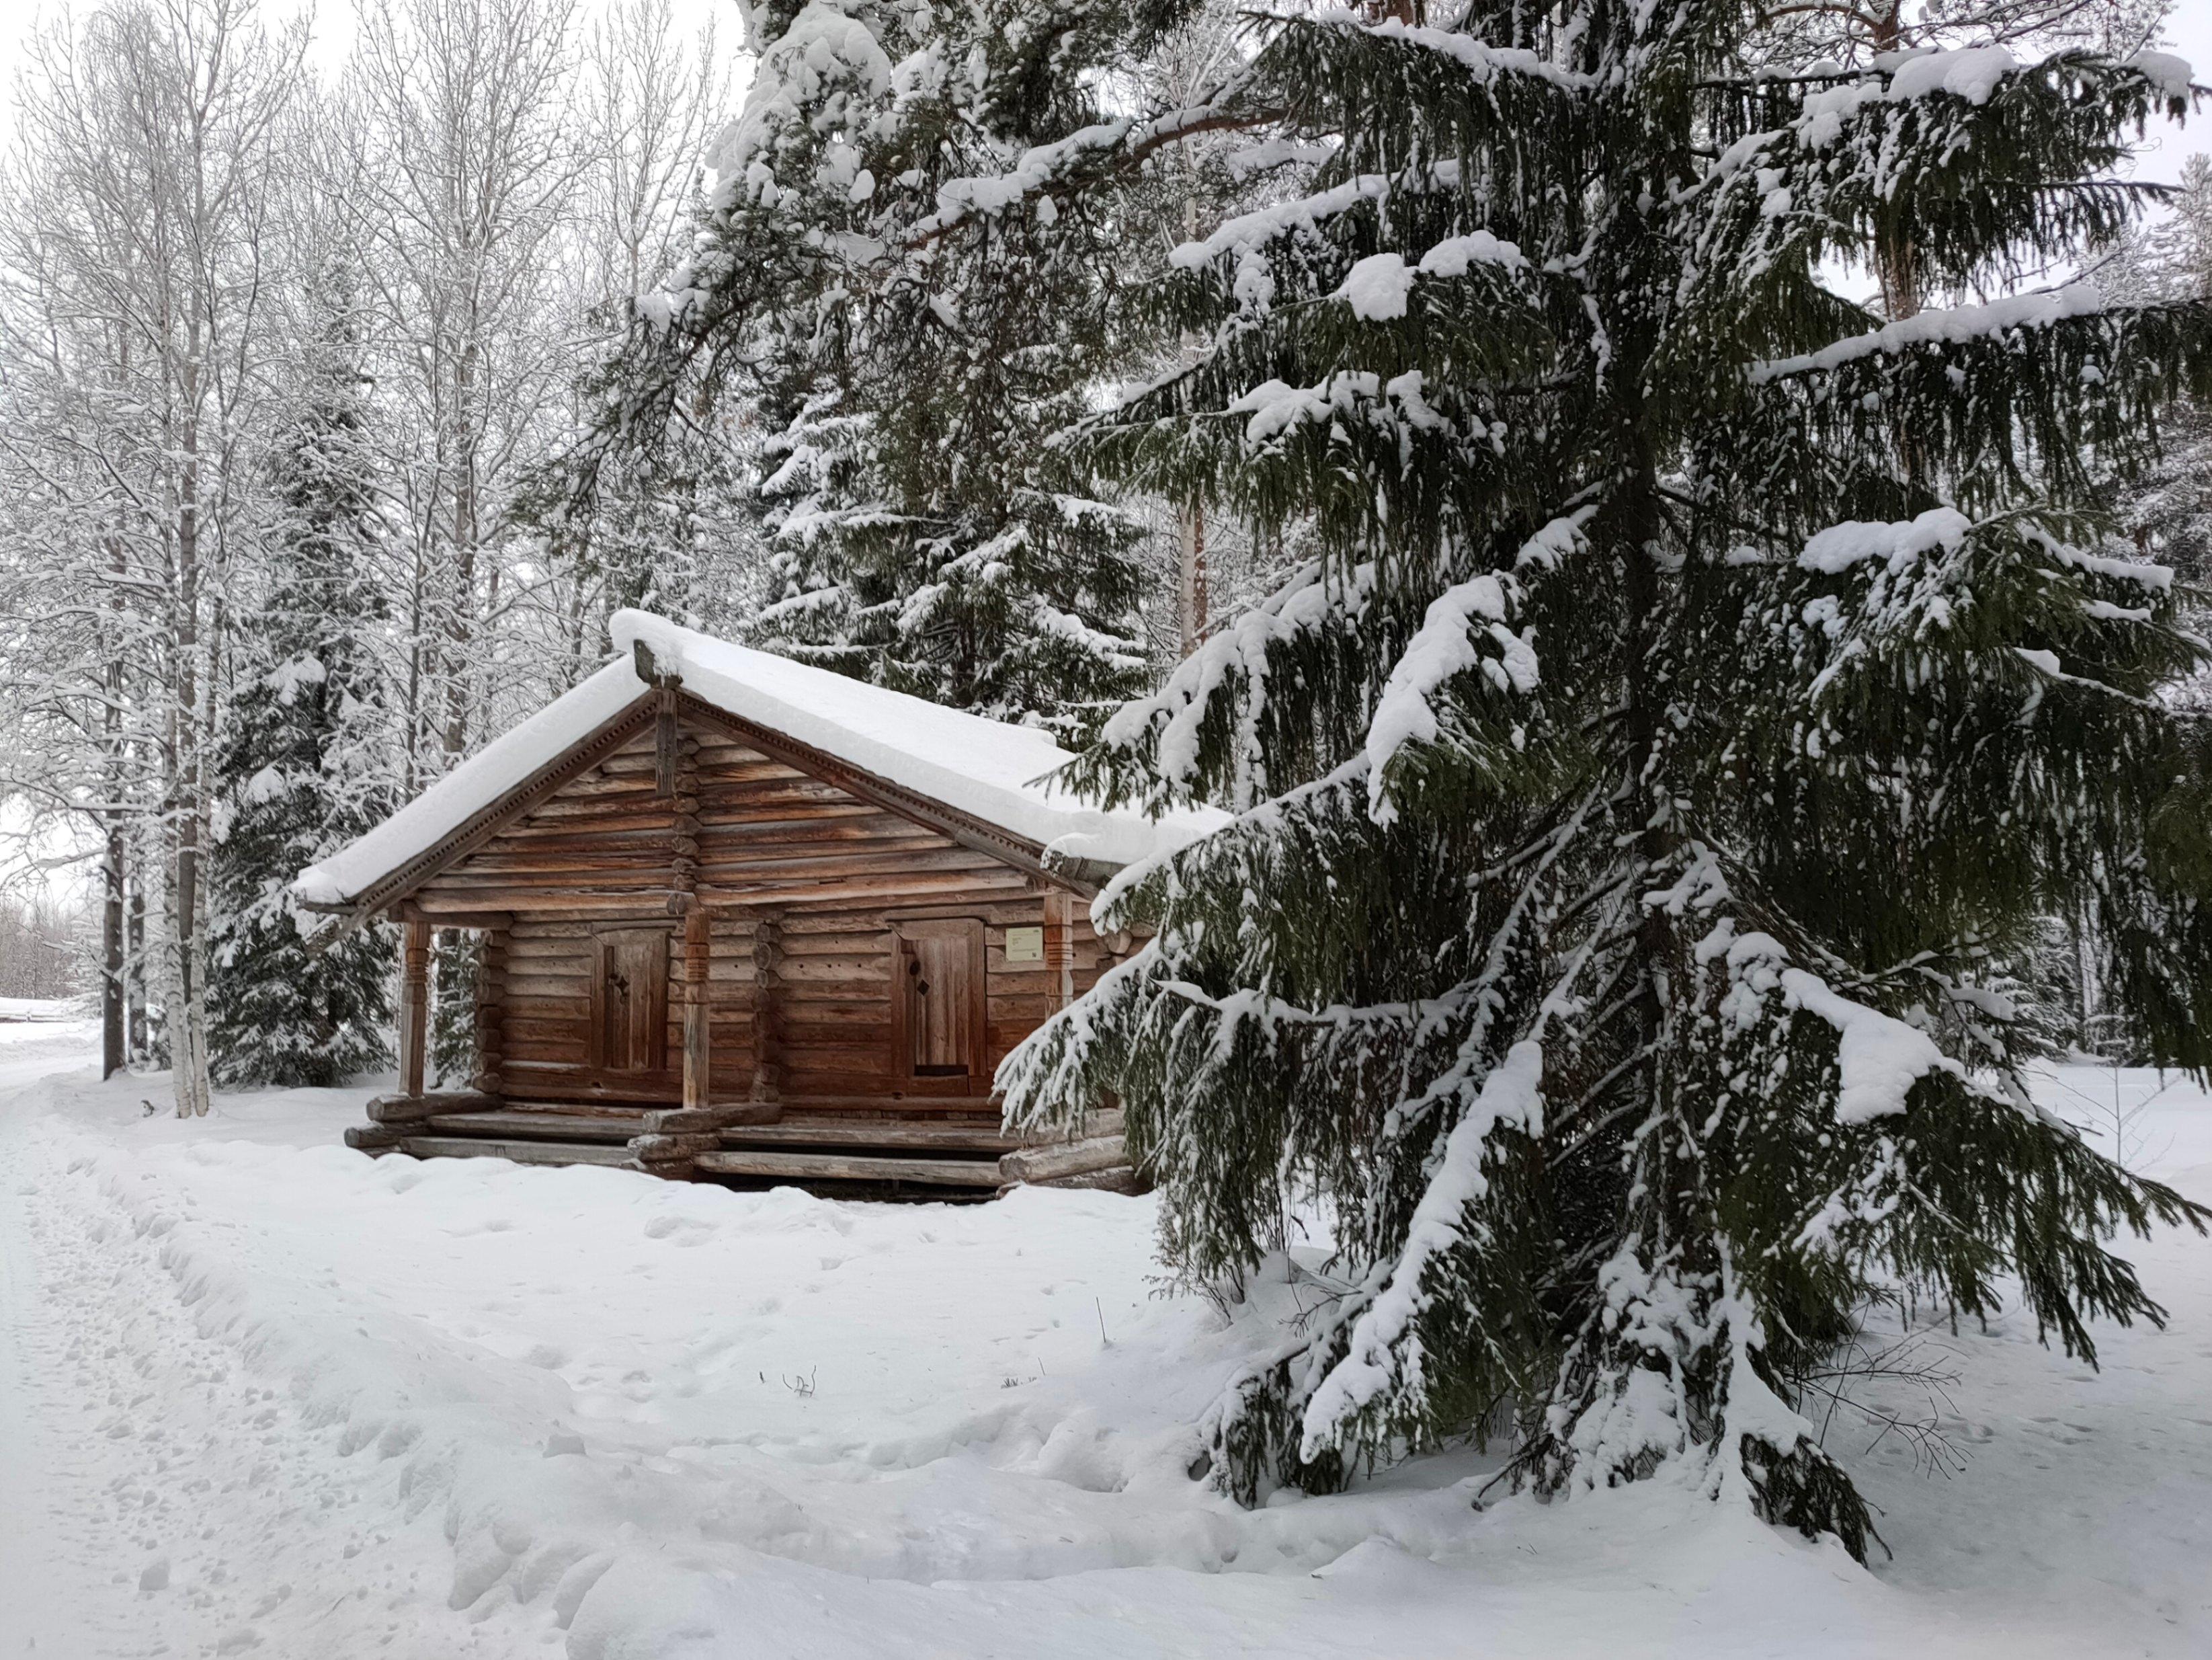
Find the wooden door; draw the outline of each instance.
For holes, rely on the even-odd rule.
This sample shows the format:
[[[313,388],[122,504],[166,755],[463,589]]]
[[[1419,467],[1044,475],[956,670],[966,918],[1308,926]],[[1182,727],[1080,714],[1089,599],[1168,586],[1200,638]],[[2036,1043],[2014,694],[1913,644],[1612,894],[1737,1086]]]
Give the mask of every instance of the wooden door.
[[[596,936],[597,965],[593,990],[592,1065],[602,1073],[661,1073],[666,1069],[667,973],[671,934],[665,928],[605,929]]]
[[[981,1077],[986,1067],[986,1030],[984,930],[980,919],[957,918],[906,921],[898,924],[894,967],[896,1068],[901,1076],[915,1079],[969,1079]]]

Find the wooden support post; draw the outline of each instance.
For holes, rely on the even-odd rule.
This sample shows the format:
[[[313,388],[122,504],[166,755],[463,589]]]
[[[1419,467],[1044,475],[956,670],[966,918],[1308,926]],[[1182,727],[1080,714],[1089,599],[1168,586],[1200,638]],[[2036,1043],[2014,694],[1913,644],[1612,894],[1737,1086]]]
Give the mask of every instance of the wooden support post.
[[[427,918],[410,915],[403,921],[403,946],[398,1034],[401,1094],[412,1097],[423,1093],[428,1007],[428,981],[432,925]]]
[[[684,1052],[683,1104],[686,1110],[702,1110],[709,1105],[711,1048],[711,1010],[708,1000],[711,952],[711,922],[705,908],[695,906],[686,916],[684,954],[683,1015]]]
[[[488,1096],[501,1094],[501,1073],[504,1058],[504,1012],[506,1005],[507,933],[504,927],[486,928],[482,942],[477,990],[475,1017],[478,1064],[473,1087]]]
[[[763,914],[756,921],[753,931],[753,1073],[750,1093],[756,1103],[781,1103],[782,1088],[780,1002],[781,926],[775,914]]]
[[[1044,894],[1043,956],[1047,978],[1047,993],[1052,1011],[1062,1009],[1073,1000],[1073,896],[1064,890],[1052,886]]]
[[[663,764],[673,767],[671,831],[671,869],[669,909],[672,914],[687,914],[697,906],[698,873],[700,866],[697,764],[698,743],[695,738],[669,739],[663,752]]]
[[[664,676],[659,686],[656,714],[656,789],[661,796],[672,796],[676,794],[678,768],[678,728],[676,696],[676,678]]]

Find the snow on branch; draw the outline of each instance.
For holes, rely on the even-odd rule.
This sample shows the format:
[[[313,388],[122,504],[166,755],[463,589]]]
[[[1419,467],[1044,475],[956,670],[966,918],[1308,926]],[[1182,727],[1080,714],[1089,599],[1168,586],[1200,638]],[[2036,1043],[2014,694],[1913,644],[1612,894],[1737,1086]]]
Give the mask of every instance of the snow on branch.
[[[1715,1497],[1733,1496],[1747,1506],[1756,1501],[1747,1468],[1758,1460],[1756,1443],[1787,1456],[1802,1443],[1818,1444],[1814,1426],[1776,1393],[1760,1373],[1752,1356],[1768,1346],[1755,1301],[1745,1290],[1726,1237],[1717,1240],[1722,1266],[1723,1294],[1711,1309],[1713,1326],[1725,1329],[1727,1344],[1726,1436],[1723,1445],[1732,1446],[1734,1456],[1715,1456],[1710,1468],[1709,1487]]]
[[[716,177],[714,205],[726,210],[741,185],[772,201],[776,190],[771,169],[764,159],[784,131],[806,123],[808,106],[821,100],[830,83],[846,79],[871,98],[882,96],[891,86],[894,68],[872,29],[834,5],[817,0],[802,9],[784,33],[765,52],[742,113],[709,145],[704,161]]]
[[[1392,41],[1449,58],[1485,86],[1510,76],[1522,77],[1569,91],[1589,91],[1600,85],[1598,77],[1565,70],[1535,52],[1525,49],[1492,46],[1467,33],[1387,18],[1376,22],[1343,8],[1322,10],[1312,18],[1313,26],[1355,32],[1372,39]]]
[[[2157,593],[2171,591],[2175,575],[2172,568],[2150,562],[2124,559],[2099,555],[2067,544],[2039,526],[2023,524],[2020,532],[2027,540],[2060,564],[2078,572],[2131,582]]]
[[[1963,1077],[1963,1067],[1941,1052],[1929,1035],[1882,1012],[1838,995],[1815,975],[1795,968],[1782,970],[1781,981],[1787,1004],[1817,1015],[1838,1032],[1838,1064],[1840,1083],[1834,1111],[1838,1122],[1857,1124],[1904,1111],[1911,1086],[1931,1073],[1943,1070]]]
[[[1463,1238],[1465,1212],[1488,1190],[1483,1164],[1490,1136],[1502,1127],[1541,1134],[1543,1051],[1535,1040],[1516,1043],[1486,1079],[1471,1108],[1446,1139],[1442,1161],[1414,1211],[1405,1245],[1381,1291],[1361,1315],[1352,1333],[1346,1353],[1322,1380],[1304,1409],[1301,1457],[1310,1461],[1340,1443],[1345,1425],[1402,1381],[1419,1383],[1418,1351],[1400,1359],[1396,1353],[1424,1310],[1429,1294],[1422,1283],[1431,1264],[1451,1250]]]
[[[1153,770],[1170,790],[1187,792],[1198,782],[1200,732],[1219,695],[1241,686],[1253,706],[1248,723],[1264,698],[1270,650],[1304,634],[1343,626],[1359,614],[1377,579],[1374,565],[1364,562],[1343,579],[1334,579],[1320,561],[1312,561],[1263,605],[1253,607],[1206,640],[1178,666],[1158,693],[1125,703],[1106,723],[1101,736],[1107,747],[1133,749],[1157,730],[1157,748]],[[1249,746],[1239,750],[1239,768],[1249,766]],[[1249,805],[1240,787],[1239,805]]]
[[[1389,321],[1406,316],[1409,295],[1418,276],[1451,279],[1464,276],[1472,265],[1494,265],[1509,271],[1525,270],[1528,263],[1515,244],[1497,238],[1486,230],[1437,242],[1415,265],[1408,266],[1401,255],[1391,251],[1369,256],[1355,263],[1335,297],[1346,300],[1357,317],[1370,321]]]
[[[1724,952],[1730,977],[1756,998],[1778,989],[1786,1007],[1811,1012],[1837,1031],[1839,1086],[1833,1113],[1838,1122],[1852,1126],[1905,1111],[1911,1088],[1922,1079],[1939,1071],[1964,1078],[1965,1069],[1944,1054],[1927,1033],[1872,1006],[1841,995],[1815,974],[1788,965],[1788,952],[1771,934],[1757,932],[1734,937],[1732,919],[1725,919],[1698,949],[1701,959]],[[1752,1011],[1738,1001],[1729,1007],[1730,1018],[1741,1024]]]
[[[1983,46],[1949,50],[1928,50],[1881,54],[1874,60],[1874,68],[1891,74],[1887,96],[1893,102],[1943,93],[1956,96],[1977,106],[1987,103],[2002,78],[2021,68],[2017,59],[2002,46]]]
[[[2003,77],[2037,66],[2023,65],[2002,46],[1990,45],[1948,50],[1922,49],[1881,54],[1873,59],[1873,68],[1891,76],[1886,96],[1889,101],[1903,101],[1942,93],[1959,97],[1977,106],[1988,103]],[[2187,60],[2168,53],[2143,50],[2121,61],[2119,67],[2140,74],[2163,98],[2185,98],[2191,91],[2192,70]]]
[[[1838,341],[1813,353],[1759,363],[1750,372],[1754,386],[1815,371],[1830,370],[1875,355],[1898,356],[1919,346],[1961,344],[2021,330],[2044,328],[2072,319],[2100,313],[2106,309],[2104,295],[2094,283],[2081,280],[2051,290],[2002,297],[1984,304],[1922,312],[1872,331]]]
[[[1370,764],[1370,813],[1376,823],[1389,823],[1396,813],[1388,798],[1387,766],[1407,745],[1434,742],[1441,727],[1430,698],[1455,676],[1480,666],[1498,690],[1528,692],[1538,684],[1540,667],[1529,629],[1516,634],[1508,626],[1511,576],[1486,572],[1447,590],[1430,604],[1422,623],[1395,664],[1370,719],[1364,751]],[[1547,524],[1524,546],[1516,564],[1553,563],[1583,545],[1583,527],[1597,510],[1590,505]],[[1481,631],[1498,648],[1497,656],[1486,655],[1477,646],[1476,619],[1486,624]]]
[[[1316,230],[1322,222],[1342,215],[1364,202],[1384,198],[1400,181],[1385,173],[1362,174],[1305,197],[1262,208],[1227,220],[1206,237],[1177,245],[1169,254],[1169,265],[1176,269],[1194,269],[1230,252],[1247,253],[1296,230]],[[1431,172],[1439,175],[1438,182],[1448,187],[1457,183],[1456,163],[1447,163]]]
[[[2122,67],[2139,72],[2161,96],[2175,99],[2186,98],[2192,90],[2193,69],[2190,62],[2180,57],[2159,51],[2141,50],[2123,61]]]
[[[1214,90],[1205,101],[1146,119],[1121,118],[1092,125],[1059,140],[1026,150],[1006,173],[950,179],[939,187],[937,212],[917,222],[903,238],[908,248],[922,247],[977,216],[995,216],[1026,199],[1073,182],[1083,174],[1133,167],[1164,147],[1210,132],[1258,127],[1279,119],[1280,111],[1248,106],[1241,100],[1250,78],[1249,74],[1237,76]]]
[[[1941,508],[1926,511],[1908,522],[1848,521],[1826,528],[1810,538],[1796,558],[1800,568],[1810,572],[1833,575],[1869,560],[1881,559],[1893,567],[1939,547],[1955,551],[1973,524],[1954,508]]]

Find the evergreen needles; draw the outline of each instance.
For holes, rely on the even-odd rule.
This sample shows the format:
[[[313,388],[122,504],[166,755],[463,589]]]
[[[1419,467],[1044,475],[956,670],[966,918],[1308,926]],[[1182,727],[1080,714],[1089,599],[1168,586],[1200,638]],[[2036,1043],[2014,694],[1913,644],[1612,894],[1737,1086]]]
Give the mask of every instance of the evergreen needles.
[[[711,158],[718,179],[691,260],[645,307],[629,351],[608,376],[609,440],[655,446],[723,399],[744,407],[763,429],[760,496],[775,554],[755,638],[805,660],[994,718],[1041,721],[1070,732],[1146,684],[1134,517],[1092,495],[1048,438],[1076,419],[1126,340],[1118,268],[1128,226],[1127,193],[1103,190],[1063,215],[1048,198],[983,211],[959,192],[1100,115],[1093,69],[1121,52],[1132,25],[1114,9],[982,5],[947,9],[874,3],[763,6],[750,19],[761,63],[744,115],[719,139]]]
[[[2165,573],[2107,546],[2109,489],[2154,459],[2166,407],[2212,392],[2212,312],[2200,302],[2121,308],[2086,283],[2018,291],[2124,228],[2138,197],[2106,176],[2148,115],[2190,105],[2171,60],[1893,53],[1862,72],[1753,73],[1741,9],[1699,0],[1575,0],[1544,12],[1479,0],[1440,24],[1326,11],[1276,17],[1225,108],[1334,147],[1305,198],[1239,218],[1174,253],[1162,313],[1207,341],[1194,362],[1087,425],[1094,453],[1130,482],[1311,532],[1313,562],[1110,723],[1079,770],[1117,800],[1231,806],[1234,826],[1116,885],[1101,919],[1158,930],[1149,947],[1018,1052],[1000,1075],[1018,1118],[1067,1118],[1111,1091],[1160,1184],[1167,1250],[1193,1282],[1248,1276],[1286,1245],[1291,1207],[1316,1201],[1334,1219],[1342,1292],[1220,1402],[1209,1429],[1231,1490],[1336,1487],[1364,1463],[1462,1436],[1507,1438],[1515,1477],[1547,1493],[1666,1474],[1865,1552],[1868,1510],[1791,1402],[1878,1297],[1985,1314],[2011,1275],[2048,1336],[2094,1360],[2093,1321],[2160,1317],[2108,1237],[2205,1214],[2110,1161],[2031,1104],[2021,1073],[2042,1047],[2008,980],[2048,915],[2081,913],[2111,946],[2119,1008],[2162,1065],[2212,1067],[2212,863],[2205,727],[2161,695],[2207,655]],[[2012,295],[1882,322],[1821,283],[1834,257],[1878,260],[1895,292]]]
[[[390,1062],[386,1035],[394,953],[386,931],[367,928],[312,955],[289,891],[292,875],[364,832],[390,807],[378,753],[384,715],[370,636],[380,610],[361,562],[372,531],[374,491],[365,447],[364,383],[342,289],[324,333],[305,355],[308,386],[298,421],[277,454],[282,515],[272,541],[267,588],[240,628],[239,684],[228,708],[216,769],[222,812],[210,868],[215,972],[210,977],[211,1073],[225,1085],[337,1085]]]

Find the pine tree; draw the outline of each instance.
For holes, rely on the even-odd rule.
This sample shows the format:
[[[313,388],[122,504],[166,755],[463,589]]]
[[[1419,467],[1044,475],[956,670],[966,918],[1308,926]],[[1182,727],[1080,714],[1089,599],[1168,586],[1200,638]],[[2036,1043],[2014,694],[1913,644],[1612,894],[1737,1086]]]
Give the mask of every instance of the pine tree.
[[[278,462],[276,496],[282,504],[265,593],[237,625],[238,676],[218,762],[223,818],[210,878],[216,907],[211,1011],[213,1073],[224,1085],[332,1085],[390,1062],[386,1037],[393,951],[383,929],[357,932],[318,955],[309,953],[288,888],[291,877],[365,831],[392,806],[381,693],[368,636],[380,608],[361,561],[373,524],[372,474],[365,451],[365,389],[342,294],[307,363],[307,393]]]
[[[2162,1064],[2212,1067],[2212,781],[2206,730],[2159,696],[2203,657],[2163,573],[2117,558],[2109,486],[2150,463],[2170,401],[2212,380],[2212,319],[2203,306],[2113,307],[2077,283],[1879,325],[1820,275],[1878,250],[1917,295],[2003,292],[2118,234],[2142,198],[2108,180],[2147,116],[2188,107],[2187,72],[2171,59],[1902,53],[1856,71],[1761,64],[1741,8],[1701,0],[1577,0],[1540,9],[1479,0],[1460,10],[1276,18],[1252,76],[1222,93],[1217,112],[1338,145],[1309,198],[1235,220],[1175,253],[1164,305],[1210,343],[1193,368],[1093,422],[1097,449],[1131,483],[1176,496],[1196,485],[1264,524],[1308,515],[1322,550],[1291,582],[1112,720],[1078,771],[1118,801],[1230,806],[1232,826],[1121,879],[1100,902],[1101,923],[1157,930],[1143,951],[1014,1055],[1000,1075],[1016,1119],[1065,1119],[1110,1090],[1161,1191],[1164,1249],[1188,1280],[1239,1283],[1287,1245],[1294,1201],[1319,1199],[1338,1250],[1310,1322],[1225,1395],[1209,1423],[1218,1479],[1248,1502],[1281,1482],[1325,1491],[1374,1461],[1462,1436],[1506,1438],[1513,1479],[1547,1495],[1664,1475],[1864,1554],[1869,1511],[1796,1405],[1855,1325],[1883,1303],[1983,1316],[2016,1295],[2069,1354],[2095,1359],[2090,1322],[2161,1318],[2110,1237],[2207,1213],[2116,1166],[2030,1101],[2023,1070],[2041,1043],[2002,984],[2047,915],[2087,913],[2110,951],[2114,1005]]]
[[[616,382],[621,434],[664,434],[720,398],[748,402],[768,435],[762,496],[775,555],[757,637],[782,651],[881,684],[1001,718],[1076,724],[1084,708],[1116,703],[1145,684],[1137,518],[1095,496],[1049,436],[1074,420],[1124,344],[1118,269],[1132,196],[1102,191],[1062,214],[1048,194],[1011,207],[963,191],[1057,143],[1077,143],[1104,119],[1094,71],[1130,51],[1150,28],[1122,8],[1005,0],[940,9],[818,1],[765,5],[750,17],[760,64],[744,113],[714,149],[719,183],[695,256],[658,302]]]

